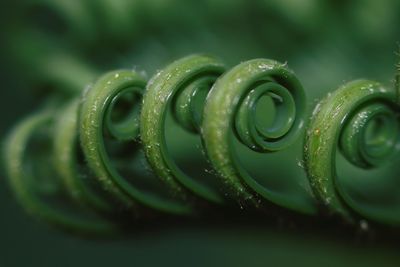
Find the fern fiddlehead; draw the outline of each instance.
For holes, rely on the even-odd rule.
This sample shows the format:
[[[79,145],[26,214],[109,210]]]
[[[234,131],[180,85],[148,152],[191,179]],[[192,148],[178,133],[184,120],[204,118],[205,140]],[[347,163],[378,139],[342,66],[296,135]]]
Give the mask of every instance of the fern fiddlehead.
[[[298,138],[304,124],[305,106],[305,97],[302,86],[292,71],[287,68],[285,64],[265,59],[256,59],[241,63],[223,75],[214,85],[207,99],[204,111],[204,116],[202,128],[202,134],[208,157],[227,186],[227,190],[242,203],[252,203],[257,207],[261,206],[262,200],[266,199],[280,205],[307,212],[315,212],[310,194],[300,188],[295,189],[299,192],[280,192],[262,185],[254,178],[248,172],[242,165],[240,154],[244,153],[243,149],[239,152],[233,141],[237,139],[249,149],[262,153],[278,151],[288,146]],[[275,117],[269,125],[260,125],[256,118],[257,106],[263,96],[270,97],[275,106]],[[270,114],[264,112],[263,116],[270,116]],[[265,174],[268,180],[268,170]]]
[[[127,152],[125,145],[134,142],[139,132],[138,114],[140,109],[140,102],[146,82],[140,75],[133,71],[123,70],[104,74],[84,93],[80,110],[80,127],[79,131],[81,144],[87,163],[107,192],[113,195],[127,206],[134,206],[140,203],[153,208],[174,213],[187,213],[191,210],[184,204],[162,195],[158,184],[149,184],[150,178],[145,176],[140,179],[146,171],[142,168],[141,172],[124,167],[133,166],[140,153],[137,146],[129,147]],[[123,159],[123,170],[119,170],[116,163],[112,162],[108,152],[112,147],[116,153],[121,152],[128,159]],[[129,172],[132,179],[124,179],[120,172]],[[128,110],[117,108],[121,106],[125,108],[128,104]],[[146,184],[140,186],[140,182]],[[112,143],[115,139],[117,143]]]
[[[78,115],[79,103],[78,99],[75,99],[66,105],[55,126],[54,135],[54,142],[55,166],[58,171],[66,189],[72,198],[76,199],[76,201],[105,214],[112,214],[114,210],[113,206],[105,196],[101,194],[99,189],[96,190],[96,184],[92,176],[79,158],[80,150],[78,136]]]
[[[133,70],[120,70],[105,73],[85,89],[83,93],[56,111],[55,105],[24,120],[11,134],[6,144],[5,159],[11,185],[21,203],[32,213],[49,222],[71,230],[93,232],[115,231],[119,226],[120,213],[138,218],[150,218],[159,213],[186,215],[196,214],[207,202],[227,206],[228,200],[236,199],[241,206],[247,205],[265,209],[270,203],[302,213],[316,214],[316,201],[349,219],[359,216],[386,224],[399,224],[395,171],[389,170],[393,178],[378,179],[375,172],[372,176],[361,172],[354,172],[362,177],[350,177],[338,172],[337,164],[346,164],[340,170],[348,170],[352,164],[369,172],[393,158],[400,148],[397,136],[400,129],[398,99],[398,76],[395,89],[367,80],[359,80],[348,83],[329,95],[316,106],[306,133],[304,152],[305,165],[316,200],[300,177],[276,176],[264,155],[291,147],[303,132],[306,110],[305,95],[301,84],[292,71],[284,64],[269,59],[256,59],[244,62],[227,71],[219,60],[206,55],[192,55],[174,62],[159,72],[148,82]],[[251,172],[252,165],[244,164],[254,160],[263,166],[262,180]],[[202,161],[216,169],[208,181],[205,177],[204,167]],[[184,168],[185,162],[195,162],[195,172]],[[342,154],[336,155],[337,145]],[[162,182],[151,173],[150,168]]]
[[[331,93],[316,106],[307,132],[304,150],[305,163],[311,185],[319,201],[331,211],[342,215],[349,220],[353,220],[355,213],[369,219],[383,223],[396,224],[400,222],[396,172],[392,167],[386,166],[389,172],[373,172],[383,165],[388,165],[400,149],[398,136],[400,127],[399,120],[398,90],[383,85],[377,82],[366,80],[357,80],[345,84],[336,91]],[[359,169],[367,170],[345,175],[341,173],[347,168],[344,164],[339,168],[336,164],[347,160]],[[340,155],[335,155],[338,147],[345,160],[341,160]]]
[[[227,188],[234,189],[230,198],[237,199],[239,196],[239,201],[254,199],[253,204],[259,207],[262,197],[283,206],[310,213],[315,212],[315,206],[310,192],[299,187],[295,189],[298,193],[293,196],[293,192],[274,192],[262,186],[245,171],[235,153],[235,147],[231,140],[234,132],[240,141],[251,149],[264,152],[280,150],[297,138],[304,123],[305,99],[302,87],[294,75],[286,66],[273,61],[260,59],[246,62],[221,75],[224,69],[222,64],[212,58],[196,55],[176,61],[158,73],[149,83],[145,97],[141,120],[142,139],[146,155],[155,172],[180,194],[185,194],[185,188],[208,200],[214,200],[218,195],[212,199],[209,188],[222,195],[227,195],[226,190],[220,190],[221,184],[228,184]],[[195,181],[187,176],[176,164],[166,143],[166,128],[171,127],[171,122],[167,120],[167,113],[172,113],[179,125],[189,131],[199,133],[205,146],[205,152],[218,173],[214,178],[214,183],[205,188],[198,181],[202,182],[198,177]],[[276,118],[271,126],[266,129],[256,123],[254,114],[259,99],[266,95],[271,96],[276,104]],[[200,176],[205,176],[204,172],[196,174]],[[222,181],[216,182],[220,176]]]
[[[224,66],[220,61],[211,57],[199,55],[194,55],[179,60],[169,65],[153,77],[148,84],[144,100],[141,118],[141,137],[146,155],[149,162],[154,170],[176,194],[186,197],[189,196],[184,188],[188,188],[192,192],[210,201],[217,202],[222,202],[221,198],[215,190],[201,181],[201,176],[208,175],[204,172],[198,174],[198,179],[194,179],[190,177],[182,171],[174,160],[167,144],[165,129],[167,126],[167,116],[171,111],[174,115],[180,126],[192,132],[199,132],[202,116],[202,108],[207,94],[212,85],[215,81],[224,71]],[[168,123],[171,124],[171,119]]]
[[[39,112],[30,116],[17,125],[6,140],[5,151],[5,162],[10,184],[18,199],[22,206],[31,214],[36,217],[49,223],[70,231],[78,232],[88,234],[96,234],[110,232],[115,232],[117,229],[116,225],[104,219],[99,217],[88,209],[81,206],[67,195],[62,184],[60,176],[56,169],[52,160],[53,152],[51,139],[54,123],[57,118],[54,108]]]

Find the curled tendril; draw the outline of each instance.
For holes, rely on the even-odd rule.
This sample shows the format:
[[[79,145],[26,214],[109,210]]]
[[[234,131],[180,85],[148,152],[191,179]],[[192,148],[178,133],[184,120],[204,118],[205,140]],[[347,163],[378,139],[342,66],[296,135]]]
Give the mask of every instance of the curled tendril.
[[[221,202],[222,200],[216,190],[210,186],[202,183],[201,179],[205,172],[197,174],[199,179],[192,178],[178,167],[167,146],[165,134],[167,114],[171,108],[174,115],[180,126],[194,133],[198,132],[201,124],[203,107],[206,95],[217,78],[221,75],[224,70],[223,64],[218,60],[209,56],[197,55],[192,55],[174,62],[162,70],[149,81],[143,102],[143,106],[141,116],[141,137],[147,159],[155,172],[175,194],[185,198],[189,195],[187,189],[193,193],[209,201],[216,202]]]
[[[121,175],[112,161],[107,151],[106,141],[113,139],[121,143],[134,143],[139,133],[139,125],[138,116],[142,94],[146,81],[138,74],[133,71],[124,70],[107,73],[100,77],[87,91],[83,96],[80,108],[80,129],[79,129],[81,145],[88,165],[105,190],[110,193],[117,199],[135,212],[140,212],[142,209],[140,204],[157,210],[166,211],[172,213],[187,213],[191,210],[183,203],[179,203],[172,199],[168,199],[161,197],[154,192],[141,190],[133,183],[138,177],[131,177],[125,178]],[[133,160],[130,162],[123,162],[124,165],[135,165]]]
[[[305,103],[305,97],[302,86],[293,73],[283,64],[268,59],[256,59],[239,64],[219,78],[212,88],[208,96],[204,110],[202,128],[202,135],[208,156],[211,162],[222,178],[230,193],[241,202],[245,200],[258,206],[261,201],[260,196],[281,205],[293,208],[296,204],[297,200],[289,198],[290,196],[277,193],[259,184],[241,165],[241,161],[233,143],[235,135],[242,143],[252,150],[260,152],[272,152],[284,149],[296,140],[304,123]],[[267,128],[258,126],[256,122],[256,108],[262,96],[270,96],[275,104],[276,114],[271,126]]]
[[[93,178],[88,173],[83,171],[79,163],[79,159],[77,158],[80,148],[78,145],[78,113],[79,101],[75,99],[64,108],[63,108],[57,121],[55,126],[54,135],[55,166],[59,173],[66,189],[70,196],[80,202],[105,214],[111,214],[114,210],[112,203],[102,194],[94,188]]]
[[[29,212],[51,223],[70,230],[92,233],[117,231],[121,224],[113,216],[123,209],[124,215],[153,216],[158,211],[175,214],[195,214],[197,200],[201,199],[209,202],[223,204],[222,195],[259,207],[269,202],[304,213],[316,214],[314,199],[309,189],[289,184],[292,180],[281,176],[287,183],[273,187],[274,182],[263,184],[247,167],[243,157],[283,150],[294,143],[302,132],[305,112],[305,96],[302,86],[292,71],[284,64],[269,59],[256,59],[244,62],[224,73],[225,67],[218,59],[203,55],[193,55],[174,62],[155,75],[148,83],[135,71],[121,70],[106,73],[86,89],[83,94],[56,111],[52,102],[45,110],[27,118],[14,129],[7,140],[5,148],[5,162],[11,185],[19,200]],[[390,161],[400,151],[399,74],[396,75],[396,88],[387,88],[376,82],[364,80],[350,82],[329,95],[316,106],[305,138],[304,155],[306,171],[315,197],[330,210],[352,220],[356,214],[379,222],[398,225],[400,221],[400,199],[398,195],[396,179],[342,176],[337,164],[348,162],[359,169],[372,171]],[[202,166],[192,154],[204,151],[197,147],[195,152],[183,143],[195,139],[202,143],[207,157],[219,176],[213,179],[222,181],[225,186],[222,191],[215,187],[217,183],[207,183],[204,172],[193,177],[182,169],[171,146],[182,146],[185,153],[179,156],[195,158],[196,165]],[[160,183],[149,174],[144,156],[152,169],[165,183]],[[274,104],[272,109],[260,109],[265,96]],[[271,119],[267,126],[259,122],[258,113],[261,110],[263,116]],[[169,144],[171,132],[180,143]],[[180,129],[191,138],[180,140]],[[266,179],[272,180],[266,171]],[[58,106],[60,98],[54,101]],[[338,147],[341,153],[335,153]],[[294,181],[300,183],[297,176]]]
[[[371,170],[388,162],[397,154],[400,148],[399,133],[400,128],[399,113],[399,107],[397,101],[397,92],[376,82],[365,80],[357,80],[344,85],[321,101],[315,108],[306,137],[306,143],[304,149],[306,168],[315,196],[330,210],[340,214],[352,220],[354,211],[370,219],[381,222],[396,224],[400,223],[400,206],[398,200],[398,193],[395,189],[397,183],[381,176],[377,181],[378,175],[374,175],[373,179],[369,177],[338,177],[336,150],[338,145],[343,157],[360,169]],[[383,186],[383,194],[377,194],[380,186]],[[387,202],[388,196],[392,196],[391,200]]]
[[[67,196],[65,191],[61,184],[60,177],[53,165],[52,156],[54,155],[51,142],[52,128],[56,119],[54,110],[46,110],[30,116],[17,125],[6,141],[5,148],[5,162],[10,184],[17,198],[23,207],[31,214],[49,223],[57,226],[66,230],[87,234],[92,234],[109,233],[117,231],[117,226],[112,223],[97,216],[88,209],[83,208]]]

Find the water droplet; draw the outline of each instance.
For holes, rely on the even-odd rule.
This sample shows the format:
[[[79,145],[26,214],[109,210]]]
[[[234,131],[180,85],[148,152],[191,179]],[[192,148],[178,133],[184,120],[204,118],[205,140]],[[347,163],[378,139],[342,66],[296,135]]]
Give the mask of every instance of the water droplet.
[[[298,160],[297,162],[297,166],[301,167],[300,168],[304,169],[304,162],[302,160]]]
[[[360,220],[360,227],[363,231],[367,231],[369,229],[369,225],[367,221],[365,220]]]

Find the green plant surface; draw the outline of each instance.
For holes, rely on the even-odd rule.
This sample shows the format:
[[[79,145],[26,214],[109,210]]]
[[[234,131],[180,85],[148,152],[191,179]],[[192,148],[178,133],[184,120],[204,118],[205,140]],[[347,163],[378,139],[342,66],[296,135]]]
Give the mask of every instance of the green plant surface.
[[[262,153],[279,151],[291,145],[299,136],[304,125],[306,99],[302,86],[292,71],[284,64],[269,59],[254,59],[240,64],[228,71],[215,83],[208,96],[204,110],[202,129],[202,134],[208,157],[226,186],[226,190],[242,205],[249,203],[259,207],[264,199],[285,207],[308,213],[315,213],[315,207],[308,192],[297,186],[297,182],[290,184],[280,192],[275,191],[258,183],[247,171],[242,165],[239,151],[238,153],[232,139],[237,138],[249,149]],[[260,125],[256,119],[256,110],[260,100],[264,96],[270,96],[275,106],[275,117],[270,125]],[[268,179],[268,170],[265,170],[265,179]],[[266,112],[265,117],[272,116]],[[282,176],[283,180],[288,178]]]
[[[144,190],[140,190],[135,185],[135,181],[140,179],[141,173],[137,173],[130,179],[125,179],[118,170],[116,161],[109,157],[106,141],[111,139],[124,144],[134,143],[139,133],[139,114],[141,98],[146,82],[140,75],[133,71],[127,70],[120,70],[107,73],[103,75],[93,84],[84,93],[81,100],[79,129],[80,143],[88,165],[106,192],[111,194],[134,213],[140,212],[140,204],[161,211],[165,211],[178,214],[191,213],[190,208],[184,203],[178,202],[171,197],[170,199],[158,195],[157,191]],[[129,102],[129,109],[120,111],[118,109],[121,100]],[[134,164],[134,159],[127,157],[129,161],[122,164],[128,166]],[[138,147],[132,150],[138,150]],[[146,172],[142,169],[142,173]]]
[[[28,213],[47,223],[57,226],[68,231],[76,232],[87,235],[98,235],[116,233],[117,227],[113,224],[93,214],[89,209],[85,209],[81,207],[64,195],[58,174],[53,167],[51,144],[47,131],[50,131],[50,136],[55,119],[54,114],[54,110],[44,110],[28,117],[18,124],[11,132],[5,144],[4,157],[10,185],[18,200]]]
[[[96,190],[93,180],[96,180],[91,173],[85,168],[84,163],[79,162],[78,154],[80,149],[78,137],[78,131],[79,99],[74,99],[66,104],[65,108],[61,109],[60,115],[54,128],[54,157],[55,166],[61,177],[66,190],[76,201],[105,214],[111,214],[115,212],[115,208],[112,202],[100,192],[100,188]]]
[[[398,155],[399,147],[398,135],[400,128],[399,122],[398,91],[394,88],[384,86],[377,82],[366,80],[355,80],[344,85],[324,98],[321,102],[316,105],[310,124],[307,130],[304,152],[307,173],[310,179],[310,183],[319,201],[329,210],[342,215],[351,221],[358,217],[353,215],[353,211],[366,218],[383,223],[398,225],[400,221],[399,212],[398,184],[396,175],[397,171],[393,165],[393,157]],[[338,146],[346,161],[351,163],[359,169],[364,169],[364,172],[355,172],[351,175],[341,176],[337,172],[344,171],[346,167],[337,166],[339,160],[336,154]],[[376,169],[381,169],[384,165],[388,171],[377,174]]]
[[[172,126],[166,123],[167,114],[171,111],[182,128],[193,132],[198,133],[201,124],[202,116],[202,111],[206,95],[215,81],[224,72],[224,66],[219,60],[212,57],[201,55],[192,55],[173,62],[155,75],[148,83],[144,97],[140,123],[141,135],[144,151],[148,160],[154,171],[176,195],[180,196],[184,199],[190,198],[190,192],[211,202],[222,202],[222,198],[216,189],[204,183],[202,176],[207,175],[205,171],[197,173],[197,177],[191,177],[178,167],[167,146],[165,128]],[[181,146],[184,144],[175,144]]]

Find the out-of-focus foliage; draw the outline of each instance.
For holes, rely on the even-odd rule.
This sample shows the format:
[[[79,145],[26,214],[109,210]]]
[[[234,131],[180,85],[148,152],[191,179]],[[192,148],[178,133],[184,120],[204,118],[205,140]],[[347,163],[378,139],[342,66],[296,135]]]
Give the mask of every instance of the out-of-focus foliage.
[[[82,83],[90,77],[89,70],[103,70],[115,67],[136,67],[151,74],[169,61],[194,52],[204,52],[218,55],[231,64],[248,58],[265,57],[289,62],[312,93],[318,96],[345,80],[356,77],[361,74],[388,80],[391,76],[395,59],[393,55],[397,43],[399,17],[396,11],[400,8],[399,3],[393,0],[375,1],[317,1],[313,0],[291,1],[263,1],[259,0],[245,1],[181,1],[177,0],[159,1],[124,1],[47,1],[20,1],[2,25],[7,29],[4,45],[9,56],[19,69],[23,68],[35,80],[61,79],[63,68],[75,71],[69,75],[77,78],[76,72],[81,73]],[[66,77],[65,85],[74,86],[72,77]]]

